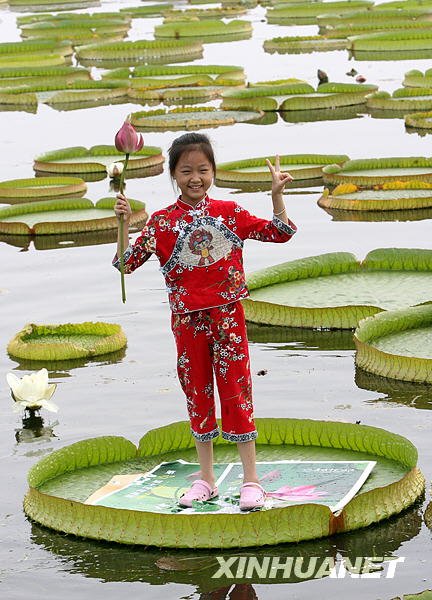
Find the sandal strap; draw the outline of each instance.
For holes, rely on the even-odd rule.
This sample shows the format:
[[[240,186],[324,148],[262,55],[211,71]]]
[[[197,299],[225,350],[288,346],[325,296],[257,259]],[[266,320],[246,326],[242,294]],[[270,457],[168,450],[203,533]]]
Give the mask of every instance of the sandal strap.
[[[241,487],[241,488],[250,487],[256,488],[265,493],[265,491],[263,487],[258,483],[254,482],[245,482]]]

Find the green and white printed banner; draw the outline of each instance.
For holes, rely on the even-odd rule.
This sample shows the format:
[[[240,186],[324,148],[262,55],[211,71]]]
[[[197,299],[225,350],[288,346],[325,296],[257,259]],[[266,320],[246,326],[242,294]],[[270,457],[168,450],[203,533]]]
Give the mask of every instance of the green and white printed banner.
[[[215,473],[219,496],[211,501],[195,502],[193,508],[182,508],[178,506],[178,501],[182,495],[200,475],[198,464],[180,460],[160,464],[146,474],[115,475],[108,483],[94,493],[86,500],[86,504],[101,505],[120,509],[135,510],[159,513],[171,513],[176,512],[190,514],[207,512],[228,513],[238,513],[240,488],[243,481],[243,472],[241,463],[215,463]],[[258,478],[268,494],[264,509],[280,508],[292,505],[313,503],[327,506],[335,513],[341,510],[354,496],[360,489],[376,464],[374,461],[276,461],[257,463]]]

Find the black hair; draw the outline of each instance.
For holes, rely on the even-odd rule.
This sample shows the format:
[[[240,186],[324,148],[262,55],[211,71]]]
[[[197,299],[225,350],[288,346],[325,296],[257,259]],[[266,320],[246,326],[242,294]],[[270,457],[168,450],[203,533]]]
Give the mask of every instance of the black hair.
[[[206,157],[210,163],[213,169],[213,172],[216,173],[216,166],[214,152],[209,138],[203,134],[193,132],[187,133],[175,139],[168,151],[169,157],[169,171],[171,176],[173,178],[175,169],[181,156],[185,151],[196,150],[200,150]]]

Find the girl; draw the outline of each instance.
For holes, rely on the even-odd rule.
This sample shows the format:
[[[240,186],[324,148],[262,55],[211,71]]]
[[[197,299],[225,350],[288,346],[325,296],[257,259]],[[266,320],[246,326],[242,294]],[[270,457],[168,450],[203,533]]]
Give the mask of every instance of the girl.
[[[178,352],[177,369],[181,386],[186,396],[189,416],[201,469],[200,476],[178,502],[181,506],[190,507],[194,500],[208,500],[218,495],[213,469],[213,439],[220,434],[215,416],[213,379],[215,375],[220,399],[223,438],[237,443],[243,467],[244,480],[240,496],[240,509],[247,510],[264,506],[265,492],[259,483],[256,470],[255,441],[257,434],[254,424],[247,336],[243,308],[240,300],[248,296],[242,258],[243,240],[248,239],[280,243],[288,241],[297,229],[287,216],[282,194],[286,183],[293,180],[289,173],[280,173],[280,161],[277,155],[274,166],[266,161],[272,177],[273,220],[269,221],[254,216],[234,202],[210,199],[207,194],[216,172],[214,153],[208,137],[198,133],[188,133],[176,139],[169,150],[169,171],[180,192],[177,201],[153,214],[134,244],[130,247],[126,226],[123,240],[125,272],[130,273],[143,264],[154,252],[158,258],[166,283],[172,315],[172,327]],[[114,209],[118,220],[122,214],[126,224],[130,221],[131,209],[124,195],[118,194]],[[117,252],[112,264],[119,269],[120,227]]]

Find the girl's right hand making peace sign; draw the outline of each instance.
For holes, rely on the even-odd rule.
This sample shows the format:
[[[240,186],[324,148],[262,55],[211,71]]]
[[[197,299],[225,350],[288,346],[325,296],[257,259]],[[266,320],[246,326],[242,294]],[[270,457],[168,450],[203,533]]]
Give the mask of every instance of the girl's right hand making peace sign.
[[[272,196],[277,196],[281,195],[284,189],[286,184],[293,181],[293,177],[287,172],[280,172],[280,159],[279,155],[276,155],[275,160],[275,166],[273,166],[270,160],[266,158],[266,163],[270,171],[272,178]]]
[[[126,197],[122,193],[118,193],[116,197],[117,198],[116,202],[114,206],[114,211],[117,219],[120,219],[122,214],[124,217],[124,221],[128,223],[131,217],[132,211],[130,205]]]

